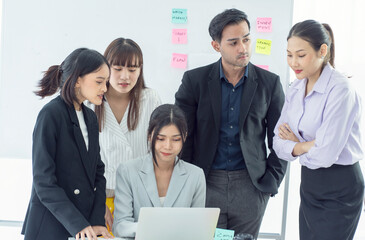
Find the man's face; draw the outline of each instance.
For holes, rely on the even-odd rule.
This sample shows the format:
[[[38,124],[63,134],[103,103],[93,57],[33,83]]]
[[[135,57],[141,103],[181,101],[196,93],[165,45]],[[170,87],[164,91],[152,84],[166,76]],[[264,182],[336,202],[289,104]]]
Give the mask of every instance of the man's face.
[[[242,68],[246,67],[250,60],[251,54],[251,44],[250,31],[248,25],[246,21],[243,21],[238,24],[227,25],[222,32],[222,37],[220,43],[216,41],[212,41],[212,46],[216,51],[221,53],[222,59],[222,63],[224,67]]]

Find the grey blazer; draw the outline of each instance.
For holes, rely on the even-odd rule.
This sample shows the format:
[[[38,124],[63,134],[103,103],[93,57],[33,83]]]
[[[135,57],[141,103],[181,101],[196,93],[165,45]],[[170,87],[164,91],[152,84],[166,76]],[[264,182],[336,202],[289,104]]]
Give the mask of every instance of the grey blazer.
[[[116,178],[115,201],[114,199],[115,208],[114,215],[113,232],[116,237],[134,237],[136,231],[140,208],[145,207],[205,207],[206,189],[205,177],[202,169],[189,163],[180,160],[174,168],[169,185],[165,200],[162,206],[159,198],[153,164],[152,155],[148,154],[140,158],[128,162],[118,167]]]

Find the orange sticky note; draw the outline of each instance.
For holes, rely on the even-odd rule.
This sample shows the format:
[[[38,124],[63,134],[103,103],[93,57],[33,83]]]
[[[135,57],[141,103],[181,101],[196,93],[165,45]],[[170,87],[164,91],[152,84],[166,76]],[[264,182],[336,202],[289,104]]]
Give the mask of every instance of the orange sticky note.
[[[187,29],[173,29],[172,32],[172,43],[175,44],[186,44],[187,42]]]
[[[187,65],[187,61],[188,55],[186,54],[173,53],[171,63],[171,67],[175,68],[179,68],[186,69]]]
[[[257,32],[272,32],[272,18],[267,18],[268,17],[264,18],[257,18],[256,23],[256,28]]]

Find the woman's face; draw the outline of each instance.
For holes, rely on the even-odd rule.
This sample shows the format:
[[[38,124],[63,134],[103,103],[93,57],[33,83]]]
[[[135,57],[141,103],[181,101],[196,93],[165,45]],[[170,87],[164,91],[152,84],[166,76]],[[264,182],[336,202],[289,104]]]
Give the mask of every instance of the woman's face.
[[[172,124],[162,128],[157,136],[155,144],[155,156],[158,164],[169,163],[174,163],[176,157],[180,152],[182,148],[183,142],[183,138],[178,128],[173,124]]]
[[[325,44],[322,45],[320,50],[316,51],[314,49],[310,44],[310,43],[298,37],[293,36],[288,40],[287,47],[287,60],[288,64],[295,73],[298,79],[302,79],[307,78],[307,79],[316,81],[319,77],[322,69],[324,59],[321,57],[326,55],[327,49]]]
[[[112,65],[111,68],[110,86],[116,91],[123,94],[127,94],[133,89],[136,84],[141,72],[141,67],[136,67],[138,66],[136,61],[133,62],[135,62],[134,66],[126,66]]]
[[[102,102],[103,96],[107,89],[106,84],[109,79],[109,74],[110,74],[108,66],[104,63],[97,71],[87,74],[82,77],[79,77],[75,86],[76,95],[80,103],[87,100],[96,105],[100,105]]]

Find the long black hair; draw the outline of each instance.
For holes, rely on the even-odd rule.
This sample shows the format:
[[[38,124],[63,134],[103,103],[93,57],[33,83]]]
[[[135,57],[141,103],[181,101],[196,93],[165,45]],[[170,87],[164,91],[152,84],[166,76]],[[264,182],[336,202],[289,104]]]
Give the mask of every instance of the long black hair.
[[[157,166],[158,166],[155,154],[155,145],[157,137],[159,133],[163,127],[171,125],[175,125],[179,131],[182,138],[182,145],[183,145],[187,135],[187,124],[186,119],[184,113],[178,106],[171,104],[163,104],[158,107],[152,112],[149,123],[148,132],[147,137],[148,135],[147,141],[150,141],[150,150],[152,153],[153,160]],[[178,155],[178,160],[180,159],[181,151]]]
[[[135,67],[140,68],[140,73],[135,86],[131,90],[129,95],[130,97],[130,106],[128,111],[127,126],[129,131],[135,130],[137,126],[139,121],[140,105],[140,101],[142,93],[142,90],[146,88],[143,72],[143,56],[142,51],[139,45],[134,41],[130,39],[122,38],[117,38],[110,43],[106,49],[104,53],[104,57],[109,61],[110,66],[117,65],[115,66]],[[102,131],[104,120],[105,111],[104,108],[104,101],[101,105],[95,106],[95,111],[98,118],[99,126],[99,131]],[[107,88],[109,88],[110,84],[108,81]]]

